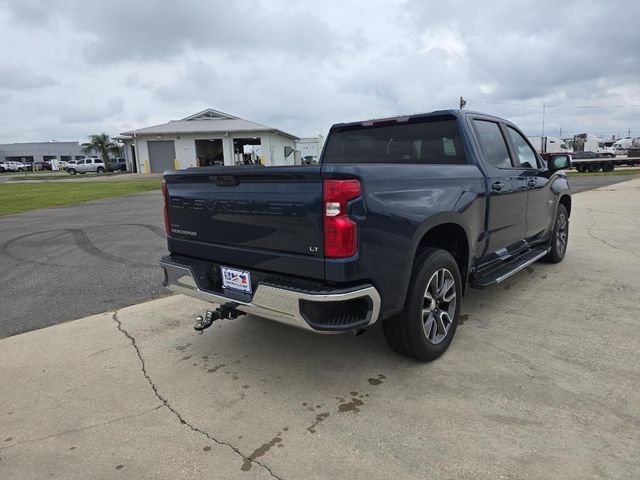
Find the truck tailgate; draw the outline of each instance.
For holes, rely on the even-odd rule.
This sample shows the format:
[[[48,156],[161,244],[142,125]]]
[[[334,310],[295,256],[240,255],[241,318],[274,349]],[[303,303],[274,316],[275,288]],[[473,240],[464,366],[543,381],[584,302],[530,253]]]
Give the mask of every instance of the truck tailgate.
[[[306,263],[303,257],[321,261],[323,249],[322,198],[322,180],[319,167],[204,167],[166,173],[168,217],[171,230],[170,238],[183,254],[188,254],[189,243],[200,256],[209,244],[212,252],[219,252],[213,260],[241,265],[251,268],[268,268],[270,253],[279,258],[289,254],[293,263],[298,256],[302,260],[298,267]],[[228,257],[221,252],[232,251],[246,254]],[[322,270],[312,269],[311,276],[317,276]]]

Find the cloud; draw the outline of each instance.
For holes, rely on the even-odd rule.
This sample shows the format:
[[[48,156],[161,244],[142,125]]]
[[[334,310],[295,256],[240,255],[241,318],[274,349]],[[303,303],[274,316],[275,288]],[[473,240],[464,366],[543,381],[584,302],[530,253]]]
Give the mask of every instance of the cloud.
[[[0,93],[5,98],[0,116],[0,137],[13,140],[85,137],[96,131],[118,132],[183,117],[209,106],[304,136],[325,133],[331,123],[455,107],[461,95],[468,99],[468,107],[507,117],[534,135],[541,130],[542,104],[547,103],[546,126],[549,131],[588,131],[610,135],[640,128],[635,122],[639,108],[615,105],[640,104],[640,36],[619,19],[640,17],[640,3],[631,0],[609,3],[587,0],[561,2],[546,0],[471,2],[460,0],[364,0],[348,2],[326,2],[322,0],[284,0],[229,2],[218,0],[192,0],[186,4],[169,0],[0,0],[0,51],[4,59],[0,72]],[[579,109],[575,106],[599,106],[595,109]]]
[[[28,90],[44,88],[56,85],[57,83],[51,76],[43,73],[31,71],[28,67],[19,63],[2,63],[0,66],[0,90]]]
[[[103,122],[109,121],[113,117],[124,111],[124,98],[117,96],[108,99],[104,102],[98,102],[90,104],[82,104],[69,107],[68,103],[55,103],[53,106],[54,111],[58,113],[58,118],[63,122],[71,124],[81,124]]]
[[[285,51],[293,56],[325,55],[336,47],[331,30],[328,25],[312,14],[294,9],[273,9],[257,1],[231,2],[220,0],[193,0],[186,4],[172,0],[133,1],[125,0],[114,0],[107,2],[97,2],[48,0],[8,1],[10,14],[18,21],[35,24],[43,22],[42,12],[50,12],[47,19],[56,18],[60,29],[69,27],[86,38],[81,52],[88,61],[99,64],[127,60],[164,60],[178,56],[188,49],[195,50],[213,49],[240,53],[244,51]]]

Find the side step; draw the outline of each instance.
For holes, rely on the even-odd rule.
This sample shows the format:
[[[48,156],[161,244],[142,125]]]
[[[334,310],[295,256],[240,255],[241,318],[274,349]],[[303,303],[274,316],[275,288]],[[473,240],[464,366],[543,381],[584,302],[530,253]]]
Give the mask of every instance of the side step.
[[[506,263],[500,265],[496,268],[486,272],[483,272],[478,276],[473,279],[470,285],[471,287],[481,289],[489,287],[499,283],[535,262],[547,254],[549,250],[548,248],[542,248],[538,247],[530,250],[512,259]]]

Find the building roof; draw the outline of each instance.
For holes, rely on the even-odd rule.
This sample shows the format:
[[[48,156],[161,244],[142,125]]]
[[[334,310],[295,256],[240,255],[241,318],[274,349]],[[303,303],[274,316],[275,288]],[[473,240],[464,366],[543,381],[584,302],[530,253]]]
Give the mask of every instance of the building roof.
[[[207,109],[187,117],[180,120],[173,120],[163,124],[142,128],[120,133],[127,136],[151,134],[157,135],[164,134],[230,132],[274,132],[294,139],[298,139],[298,137],[278,129],[253,122],[222,112],[211,109]]]

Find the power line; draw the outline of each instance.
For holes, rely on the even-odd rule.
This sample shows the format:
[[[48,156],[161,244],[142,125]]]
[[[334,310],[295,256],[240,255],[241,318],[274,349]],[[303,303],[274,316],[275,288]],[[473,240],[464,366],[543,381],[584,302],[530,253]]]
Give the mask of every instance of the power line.
[[[619,108],[640,108],[640,104],[616,105],[550,105],[545,103],[541,104],[528,104],[505,102],[484,100],[468,98],[465,100],[472,102],[503,105],[536,108],[563,108],[586,109],[596,109]]]

